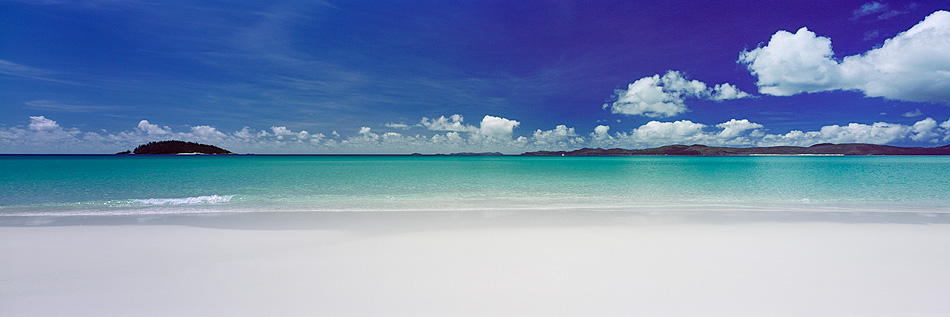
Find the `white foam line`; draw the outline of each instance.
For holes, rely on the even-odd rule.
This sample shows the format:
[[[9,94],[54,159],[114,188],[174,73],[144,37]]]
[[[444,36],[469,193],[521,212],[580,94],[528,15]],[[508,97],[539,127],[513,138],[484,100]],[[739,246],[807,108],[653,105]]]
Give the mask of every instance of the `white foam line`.
[[[186,205],[209,204],[225,203],[230,201],[235,195],[227,195],[223,196],[217,195],[212,195],[208,196],[202,196],[182,198],[160,198],[138,199],[134,199],[131,201],[145,205]]]
[[[552,211],[556,212],[571,211],[624,211],[659,215],[664,213],[740,212],[778,213],[785,212],[808,213],[913,213],[936,214],[950,213],[950,210],[937,208],[923,208],[907,206],[895,206],[891,208],[878,206],[835,206],[823,205],[801,206],[784,206],[772,204],[672,204],[640,205],[601,205],[597,206],[563,205],[548,205],[495,207],[487,206],[470,207],[456,206],[449,206],[398,208],[310,208],[295,206],[279,206],[228,208],[208,208],[218,202],[201,203],[207,201],[228,202],[234,195],[226,196],[213,195],[176,199],[160,199],[153,204],[130,209],[108,210],[76,210],[64,211],[0,213],[0,217],[39,217],[100,216],[123,216],[201,214],[252,213],[312,213],[411,212],[487,212]],[[179,208],[167,207],[186,205]]]

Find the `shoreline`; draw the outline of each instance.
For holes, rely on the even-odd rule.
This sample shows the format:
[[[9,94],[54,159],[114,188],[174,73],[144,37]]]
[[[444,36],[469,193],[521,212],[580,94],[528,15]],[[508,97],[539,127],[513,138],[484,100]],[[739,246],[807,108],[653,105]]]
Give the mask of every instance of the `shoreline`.
[[[480,225],[485,226],[501,225],[546,226],[651,224],[656,223],[705,223],[712,224],[777,222],[800,223],[880,223],[903,224],[950,224],[950,212],[942,210],[920,209],[888,210],[861,210],[853,208],[835,208],[812,210],[802,208],[764,209],[760,206],[741,207],[729,205],[716,206],[712,205],[696,210],[694,206],[665,206],[630,210],[621,208],[611,209],[578,209],[574,208],[554,209],[500,209],[474,210],[464,209],[444,211],[429,210],[417,211],[410,210],[274,211],[204,211],[137,214],[133,212],[117,214],[53,214],[0,215],[0,227],[57,227],[80,226],[159,225],[175,225],[251,229],[258,225],[262,229],[324,229],[330,226],[357,227],[368,224],[422,224],[447,227]]]

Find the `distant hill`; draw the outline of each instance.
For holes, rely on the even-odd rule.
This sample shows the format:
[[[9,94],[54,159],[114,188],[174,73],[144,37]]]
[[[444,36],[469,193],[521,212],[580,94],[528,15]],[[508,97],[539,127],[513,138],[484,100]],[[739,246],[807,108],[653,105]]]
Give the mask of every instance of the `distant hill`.
[[[160,155],[183,154],[234,154],[234,153],[216,146],[196,143],[192,142],[176,141],[161,141],[159,142],[151,142],[137,147],[132,151],[121,152],[116,154],[134,154],[138,155],[145,154]]]
[[[452,153],[448,155],[450,156],[501,156],[505,155],[499,152],[462,152],[460,153]]]
[[[611,156],[634,155],[673,155],[696,156],[738,156],[761,155],[950,155],[950,145],[929,148],[917,147],[902,147],[882,145],[856,143],[846,144],[835,144],[823,143],[808,147],[786,146],[737,148],[727,147],[713,147],[702,145],[673,145],[647,149],[633,150],[614,148],[615,149],[586,148],[570,151],[540,151],[523,153],[522,156]]]

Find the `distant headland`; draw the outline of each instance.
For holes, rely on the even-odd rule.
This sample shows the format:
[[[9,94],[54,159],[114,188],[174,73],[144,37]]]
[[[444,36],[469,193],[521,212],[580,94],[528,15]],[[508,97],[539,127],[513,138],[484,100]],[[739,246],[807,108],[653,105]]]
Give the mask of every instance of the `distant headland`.
[[[676,156],[756,156],[779,155],[824,156],[895,155],[950,155],[950,144],[936,147],[905,147],[858,143],[847,143],[839,144],[823,143],[806,147],[796,146],[750,147],[718,147],[695,144],[691,145],[671,145],[653,148],[642,149],[600,148],[585,148],[568,151],[536,151],[523,153],[519,156]],[[213,145],[171,140],[167,141],[151,142],[138,146],[134,150],[117,153],[117,155],[186,155],[190,154],[207,155],[237,154]],[[413,153],[409,156],[501,156],[506,155],[499,152],[463,152],[447,154],[427,154]]]
[[[140,145],[133,150],[116,153],[120,155],[134,154],[139,155],[175,155],[198,154],[203,155],[236,154],[216,146],[196,143],[192,142],[176,141],[172,140],[170,141],[150,142],[144,145]]]
[[[789,146],[761,147],[736,148],[728,147],[714,147],[702,145],[673,145],[654,148],[635,150],[615,148],[614,149],[586,148],[570,151],[540,151],[523,153],[522,156],[613,156],[636,155],[666,155],[689,156],[743,156],[766,155],[950,155],[950,145],[929,148],[919,147],[902,147],[882,145],[854,143],[844,144],[837,144],[823,143],[807,147]]]

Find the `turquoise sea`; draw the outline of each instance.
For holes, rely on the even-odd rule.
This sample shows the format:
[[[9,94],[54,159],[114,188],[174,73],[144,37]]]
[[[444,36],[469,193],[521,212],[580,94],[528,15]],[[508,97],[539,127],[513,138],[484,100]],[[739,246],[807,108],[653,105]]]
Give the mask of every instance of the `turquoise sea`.
[[[535,157],[501,156],[485,157],[421,156],[36,156],[0,155],[0,217],[130,215],[258,212],[419,211],[488,210],[600,210],[650,212],[669,210],[733,210],[860,211],[950,213],[950,157],[934,156],[838,157]]]

